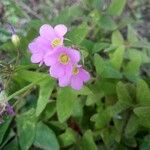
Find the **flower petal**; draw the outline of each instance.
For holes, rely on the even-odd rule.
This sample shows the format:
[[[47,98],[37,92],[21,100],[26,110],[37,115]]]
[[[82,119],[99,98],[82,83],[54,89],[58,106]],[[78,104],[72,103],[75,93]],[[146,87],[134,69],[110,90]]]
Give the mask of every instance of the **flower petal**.
[[[68,86],[70,83],[70,76],[66,75],[67,76],[60,77],[59,80],[59,86],[62,87]]]
[[[32,54],[31,59],[32,64],[33,63],[37,63],[41,62],[43,58],[43,54],[41,53],[34,53],[36,54]]]
[[[63,37],[67,32],[67,27],[65,25],[61,24],[57,25],[54,27],[54,29],[58,36]]]
[[[37,53],[39,50],[37,46],[36,42],[31,42],[28,46],[30,52],[33,53]]]
[[[51,53],[46,54],[44,58],[44,62],[46,66],[50,66],[56,64],[58,62],[58,58],[57,53],[49,52]]]
[[[79,79],[80,77],[84,82],[88,82],[86,81],[90,80],[90,76],[89,72],[88,72],[85,70],[81,68],[80,67],[80,71],[78,77],[79,75]]]
[[[47,24],[45,24],[40,27],[40,31],[39,32],[41,36],[51,41],[56,37],[55,31],[54,31],[53,27]]]
[[[65,70],[64,66],[58,63],[55,64],[51,66],[49,71],[51,76],[55,78],[59,78],[63,76],[64,76],[65,72]]]
[[[45,52],[45,53],[52,50],[50,45],[49,41],[39,36],[40,37],[38,37],[32,42],[28,45],[28,47],[31,53]]]
[[[69,55],[73,64],[75,64],[79,62],[80,60],[80,52],[74,49],[69,48],[67,52]]]
[[[76,90],[80,90],[82,88],[83,84],[83,83],[82,79],[81,79],[76,76],[72,76],[71,81],[71,87]]]

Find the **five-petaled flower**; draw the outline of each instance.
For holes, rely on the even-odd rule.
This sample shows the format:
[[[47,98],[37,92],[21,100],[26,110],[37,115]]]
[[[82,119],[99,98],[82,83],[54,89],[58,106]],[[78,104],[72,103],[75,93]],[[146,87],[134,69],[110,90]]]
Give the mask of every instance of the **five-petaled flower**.
[[[83,83],[88,82],[86,81],[90,80],[90,75],[86,70],[85,71],[81,65],[74,65],[74,67],[73,67],[71,76],[68,78],[68,76],[63,76],[59,78],[59,86],[63,87],[69,85],[74,89],[77,90],[79,90],[83,87]]]
[[[72,68],[73,70],[73,65],[78,63],[80,59],[80,55],[79,51],[76,50],[71,48],[64,47],[60,46],[62,47],[58,47],[53,50],[54,51],[50,53],[45,56],[44,61],[47,66],[50,66],[50,74],[52,77],[59,78],[66,75],[69,76],[71,76]]]
[[[63,24],[57,25],[53,28],[53,27],[47,24],[46,24],[42,26],[41,25],[39,32],[40,35],[29,44],[29,49],[32,55],[31,58],[31,62],[34,63],[38,63],[43,64],[43,60],[46,54],[50,52],[55,48],[58,46],[59,46],[63,45],[64,35],[65,35],[67,31],[67,27],[64,25]]]

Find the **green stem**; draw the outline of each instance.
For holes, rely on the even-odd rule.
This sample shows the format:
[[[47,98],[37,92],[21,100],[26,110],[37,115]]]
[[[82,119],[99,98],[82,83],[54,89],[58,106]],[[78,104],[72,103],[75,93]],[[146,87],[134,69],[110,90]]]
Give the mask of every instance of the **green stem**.
[[[21,94],[34,86],[41,81],[45,79],[45,77],[44,77],[40,79],[34,82],[33,82],[30,84],[26,86],[20,90],[14,93],[7,98],[8,101],[16,96]]]
[[[18,95],[22,94],[22,93],[30,88],[32,88],[35,84],[36,83],[32,83],[26,86],[20,90],[14,93],[7,98],[8,101]]]

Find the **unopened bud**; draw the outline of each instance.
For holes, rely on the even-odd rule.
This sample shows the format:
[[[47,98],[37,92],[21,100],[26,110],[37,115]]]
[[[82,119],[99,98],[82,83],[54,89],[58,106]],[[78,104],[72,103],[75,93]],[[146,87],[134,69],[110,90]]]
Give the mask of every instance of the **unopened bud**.
[[[13,34],[11,38],[12,42],[16,48],[17,47],[18,47],[20,43],[20,39],[18,35],[14,34]]]

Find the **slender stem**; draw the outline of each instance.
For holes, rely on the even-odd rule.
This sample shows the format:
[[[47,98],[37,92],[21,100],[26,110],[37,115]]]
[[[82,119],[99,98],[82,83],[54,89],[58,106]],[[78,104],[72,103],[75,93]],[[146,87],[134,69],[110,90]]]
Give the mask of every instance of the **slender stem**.
[[[35,85],[36,84],[32,83],[26,86],[20,90],[14,93],[7,98],[8,101],[18,95],[22,94],[22,93]]]
[[[24,98],[25,96],[31,92],[33,86],[29,87],[27,91],[24,92],[20,98],[16,100],[17,101],[13,104],[13,108],[14,107],[19,103],[20,99]]]
[[[36,82],[33,82],[30,84],[26,86],[20,90],[14,93],[7,98],[8,101],[16,96],[17,96],[30,89],[38,83],[46,78],[47,77],[44,77],[40,79],[35,81]]]

